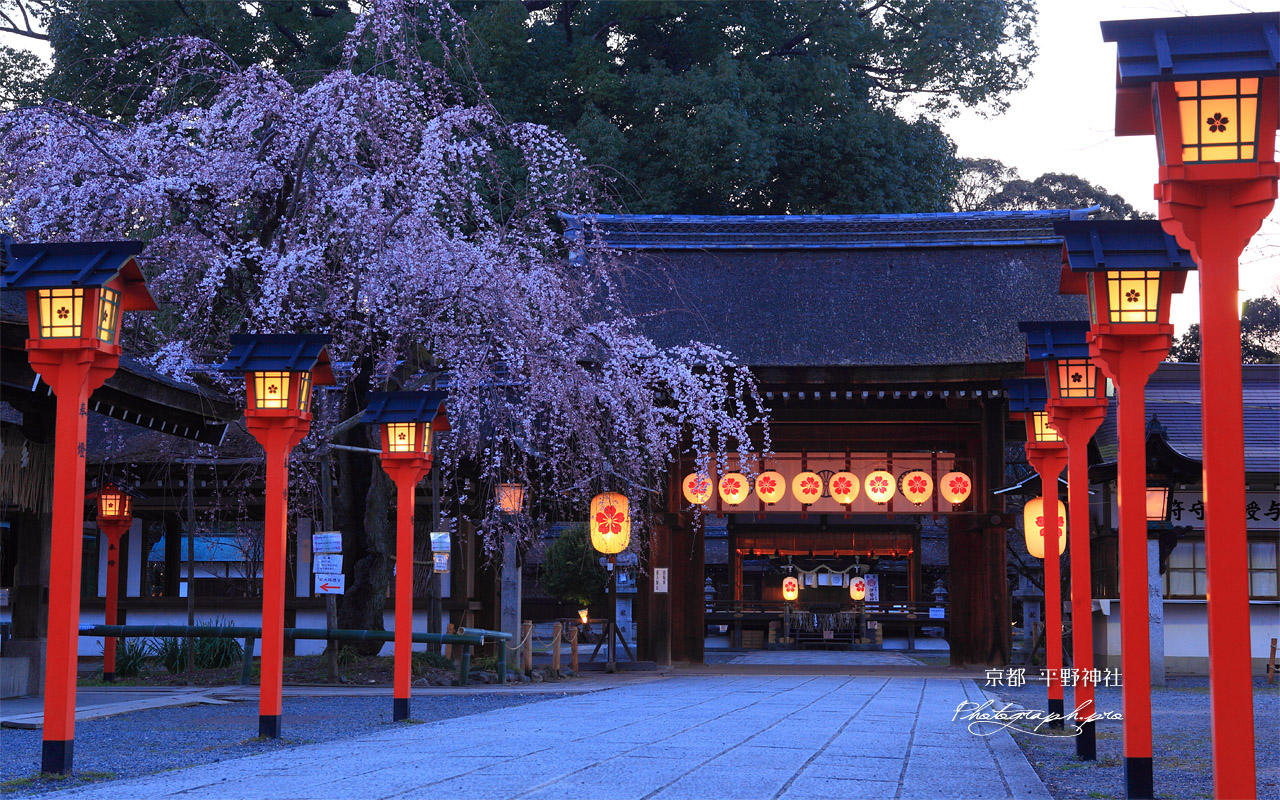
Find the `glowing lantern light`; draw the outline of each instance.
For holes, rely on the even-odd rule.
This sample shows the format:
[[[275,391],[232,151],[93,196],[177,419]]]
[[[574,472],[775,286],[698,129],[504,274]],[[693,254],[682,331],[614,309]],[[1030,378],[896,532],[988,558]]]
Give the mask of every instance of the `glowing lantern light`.
[[[630,540],[631,521],[629,515],[629,501],[623,494],[612,492],[605,492],[592,499],[590,507],[590,533],[592,546],[599,552],[606,555],[614,555],[626,549]]]
[[[902,476],[902,493],[907,500],[917,506],[921,505],[932,496],[934,487],[932,477],[926,472],[919,470],[912,470]]]
[[[858,496],[860,489],[860,480],[850,472],[842,471],[834,474],[829,481],[829,490],[832,498],[838,503],[845,505],[851,504]]]
[[[866,593],[866,581],[864,577],[860,576],[856,576],[851,579],[850,584],[850,596],[853,601],[861,601],[865,599]]]
[[[518,514],[522,510],[524,501],[524,486],[520,483],[500,483],[497,488],[495,494],[496,504],[501,512],[507,514]]]
[[[814,504],[822,497],[823,490],[821,477],[817,473],[810,471],[802,471],[793,478],[792,485],[792,492],[802,505]]]
[[[1039,496],[1028,501],[1024,508],[1024,532],[1027,549],[1032,557],[1043,559],[1045,555],[1045,541],[1044,499]],[[1059,499],[1057,503],[1058,509],[1058,555],[1062,555],[1065,551],[1066,543],[1066,511],[1065,504]]]
[[[682,491],[686,501],[694,505],[701,505],[706,503],[712,495],[712,484],[709,476],[704,473],[694,472],[685,476],[682,481]]]
[[[794,601],[798,599],[799,589],[799,581],[793,576],[787,576],[782,583],[782,593],[784,601]]]
[[[946,474],[939,480],[939,490],[943,498],[954,505],[961,504],[968,499],[972,491],[972,481],[966,473],[952,471]]]
[[[867,497],[875,503],[883,504],[892,499],[896,492],[896,481],[892,474],[884,470],[876,470],[867,475],[864,484]]]
[[[767,504],[773,504],[779,502],[785,495],[786,486],[785,479],[778,471],[765,471],[756,477],[755,490],[757,495],[761,501]]]
[[[748,479],[740,473],[729,473],[720,478],[718,485],[719,496],[727,505],[737,505],[746,500],[750,493]]]

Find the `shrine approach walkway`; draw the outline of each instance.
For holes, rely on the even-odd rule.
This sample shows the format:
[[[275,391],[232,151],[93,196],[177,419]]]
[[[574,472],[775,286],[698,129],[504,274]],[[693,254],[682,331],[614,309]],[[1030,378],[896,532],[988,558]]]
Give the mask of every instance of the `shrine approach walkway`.
[[[986,699],[972,680],[952,678],[766,675],[758,676],[659,677],[622,681],[614,688],[421,725],[388,725],[385,731],[355,739],[315,744],[58,793],[56,797],[126,800],[149,797],[294,799],[320,797],[367,798],[517,798],[531,800],[571,798],[726,800],[733,798],[1049,798],[1048,792],[1007,732],[978,737],[952,718],[959,703]]]

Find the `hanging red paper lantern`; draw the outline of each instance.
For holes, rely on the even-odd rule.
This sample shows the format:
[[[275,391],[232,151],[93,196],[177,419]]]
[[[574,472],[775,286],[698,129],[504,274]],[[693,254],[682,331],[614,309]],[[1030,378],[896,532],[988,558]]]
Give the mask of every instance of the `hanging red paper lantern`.
[[[762,473],[755,480],[755,491],[760,500],[767,504],[773,504],[778,502],[785,496],[786,486],[785,478],[779,472],[770,470]]]
[[[878,504],[887,503],[896,494],[896,481],[892,474],[884,470],[876,470],[868,474],[864,482],[867,498]]]
[[[687,475],[682,479],[682,489],[683,495],[687,502],[694,505],[703,505],[710,499],[712,492],[712,485],[710,477],[704,473],[695,472]]]
[[[968,499],[972,491],[972,481],[968,475],[962,472],[953,471],[945,474],[939,481],[939,490],[943,498],[954,505],[961,504]]]
[[[860,481],[855,474],[845,471],[835,472],[828,484],[831,496],[836,502],[845,505],[851,504],[858,496],[860,488]]]
[[[799,582],[797,578],[793,576],[787,576],[782,583],[782,593],[784,601],[793,601],[797,600],[799,592]]]
[[[901,486],[902,494],[907,500],[917,506],[923,505],[932,495],[934,487],[932,477],[927,473],[920,470],[912,470],[902,475]]]
[[[792,492],[801,504],[807,505],[815,503],[822,497],[823,489],[821,477],[817,473],[810,471],[803,471],[792,479]]]
[[[719,494],[724,503],[731,505],[737,505],[746,500],[750,493],[748,480],[745,475],[738,473],[729,473],[720,478],[718,485]]]

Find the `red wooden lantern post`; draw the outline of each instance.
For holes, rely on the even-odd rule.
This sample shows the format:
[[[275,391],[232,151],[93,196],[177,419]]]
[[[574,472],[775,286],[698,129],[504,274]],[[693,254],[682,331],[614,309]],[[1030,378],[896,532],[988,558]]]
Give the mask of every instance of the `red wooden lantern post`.
[[[1091,357],[1114,382],[1117,398],[1119,544],[1125,773],[1127,798],[1152,798],[1153,791],[1150,691],[1150,651],[1148,593],[1144,387],[1148,378],[1165,356],[1172,341],[1172,326],[1168,323],[1171,295],[1182,290],[1187,273],[1195,263],[1155,221],[1079,221],[1055,223],[1055,232],[1064,237],[1064,254],[1071,273],[1063,278],[1064,291],[1088,294],[1092,327],[1088,337]]]
[[[1248,797],[1257,792],[1252,707],[1244,469],[1238,258],[1277,198],[1276,133],[1280,109],[1280,12],[1103,22],[1103,39],[1118,42],[1117,135],[1156,135],[1160,182],[1155,186],[1162,226],[1200,263],[1200,302],[1203,480],[1206,529],[1209,652],[1215,790],[1218,797]]]
[[[371,393],[364,421],[380,425],[382,442],[381,465],[397,486],[397,517],[394,628],[393,721],[408,720],[410,707],[413,622],[414,516],[416,484],[431,471],[433,433],[450,430],[443,403],[445,393],[437,391]]]
[[[88,397],[116,371],[121,350],[118,340],[122,311],[156,309],[134,257],[144,245],[134,242],[52,244],[10,244],[0,289],[26,292],[30,336],[26,344],[31,365],[57,396],[51,556],[49,599],[42,760],[42,772],[71,774],[73,760],[76,666],[83,529],[87,408]]]
[[[1057,490],[1060,475],[1067,462],[1067,452],[1062,438],[1048,423],[1048,415],[1044,408],[1047,399],[1044,380],[1007,381],[1010,398],[1010,411],[1022,413],[1026,426],[1025,450],[1028,461],[1040,477],[1045,508],[1043,537],[1044,549],[1045,635],[1048,707],[1049,713],[1058,715],[1059,719],[1050,723],[1051,727],[1061,728],[1064,711],[1064,688],[1062,678],[1062,612],[1060,559],[1063,531],[1058,527],[1056,510],[1058,501]]]
[[[1088,444],[1105,416],[1107,402],[1104,379],[1088,354],[1087,334],[1091,326],[1084,322],[1048,322],[1044,323],[1023,323],[1020,327],[1028,335],[1028,354],[1030,359],[1044,362],[1047,381],[1049,422],[1063,438],[1068,452],[1068,490],[1071,588],[1070,601],[1072,612],[1072,662],[1078,675],[1074,683],[1074,706],[1079,718],[1087,720],[1094,712],[1095,685],[1085,677],[1093,671],[1093,657],[1088,458]],[[1096,734],[1094,721],[1078,722],[1081,731],[1075,738],[1078,757],[1083,760],[1096,760]]]
[[[109,482],[96,492],[97,524],[108,543],[105,625],[117,625],[119,568],[120,549],[123,537],[129,530],[133,521],[131,510],[132,497]],[[103,678],[107,681],[115,681],[116,637],[105,637],[103,648]]]
[[[290,451],[308,434],[312,417],[310,405],[312,385],[332,384],[334,380],[325,346],[331,338],[326,335],[232,335],[233,349],[220,370],[245,373],[247,390],[246,427],[261,444],[265,454],[264,538],[259,737],[281,738],[283,642],[288,502],[288,464]]]

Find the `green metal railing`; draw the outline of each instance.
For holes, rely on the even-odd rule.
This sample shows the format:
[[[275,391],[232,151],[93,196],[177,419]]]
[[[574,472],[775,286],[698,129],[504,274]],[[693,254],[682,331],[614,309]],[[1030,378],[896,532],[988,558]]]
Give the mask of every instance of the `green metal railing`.
[[[500,685],[505,685],[507,678],[507,642],[513,638],[513,634],[506,632],[474,628],[459,628],[456,635],[463,636],[472,636],[477,635],[481,637],[481,645],[485,644],[484,639],[489,639],[498,641],[497,674]],[[469,650],[463,657],[469,656]]]
[[[80,629],[80,636],[127,638],[154,637],[197,637],[244,639],[244,660],[242,666],[241,685],[249,685],[254,644],[261,636],[261,627],[235,626],[142,625],[94,625]],[[415,632],[411,639],[415,643],[462,645],[464,649],[459,660],[459,685],[469,685],[470,659],[472,648],[486,644],[486,639],[503,641],[499,648],[499,680],[505,683],[506,674],[505,641],[513,637],[509,633],[479,629],[462,629],[454,634]],[[289,639],[385,642],[394,641],[394,631],[302,628],[284,628],[284,638]]]

